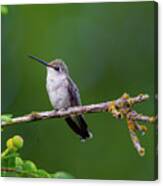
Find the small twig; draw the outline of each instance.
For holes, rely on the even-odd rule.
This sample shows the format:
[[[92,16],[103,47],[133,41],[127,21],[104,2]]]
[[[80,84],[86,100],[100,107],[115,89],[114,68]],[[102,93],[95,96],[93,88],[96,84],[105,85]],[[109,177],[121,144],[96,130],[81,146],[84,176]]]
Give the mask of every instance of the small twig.
[[[34,173],[27,171],[20,170],[15,168],[6,167],[2,167],[1,170],[1,172],[5,172],[3,173],[8,172],[13,172],[18,174],[27,175],[29,177],[33,177],[37,178],[38,176]]]
[[[142,155],[144,154],[142,152],[140,153],[141,146],[135,132],[136,131],[146,132],[146,127],[142,126],[141,126],[136,122],[139,121],[147,122],[151,123],[156,121],[157,117],[149,116],[147,116],[140,114],[133,110],[133,106],[138,103],[140,103],[148,99],[150,97],[146,94],[141,94],[135,97],[131,97],[126,93],[121,97],[113,101],[111,101],[95,104],[80,106],[75,107],[71,107],[66,110],[53,111],[37,112],[33,112],[30,114],[14,118],[11,118],[8,123],[8,121],[2,121],[1,124],[2,127],[12,126],[16,124],[20,124],[25,122],[29,122],[48,119],[53,118],[64,118],[70,115],[75,115],[89,113],[106,112],[110,112],[116,118],[121,119],[126,118],[130,135],[135,147],[141,156]]]
[[[4,167],[2,167],[1,170],[1,172],[20,172],[14,168]]]

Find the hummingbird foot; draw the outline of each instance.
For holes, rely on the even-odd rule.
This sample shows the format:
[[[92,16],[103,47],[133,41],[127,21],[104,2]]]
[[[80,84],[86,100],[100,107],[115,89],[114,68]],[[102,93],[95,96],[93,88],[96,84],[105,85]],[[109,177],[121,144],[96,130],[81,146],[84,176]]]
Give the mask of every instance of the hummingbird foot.
[[[54,111],[56,112],[60,112],[58,111],[62,112],[67,110],[69,108],[64,108],[56,109],[55,107]]]

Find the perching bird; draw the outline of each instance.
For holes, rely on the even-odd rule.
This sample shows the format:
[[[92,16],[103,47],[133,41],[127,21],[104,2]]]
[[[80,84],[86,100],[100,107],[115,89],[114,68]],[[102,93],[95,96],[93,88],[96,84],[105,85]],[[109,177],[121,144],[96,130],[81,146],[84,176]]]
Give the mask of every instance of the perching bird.
[[[52,62],[48,63],[45,61],[34,56],[28,56],[31,58],[39,62],[47,67],[47,73],[46,86],[50,101],[55,111],[60,110],[66,109],[70,107],[77,106],[81,105],[80,95],[78,89],[76,85],[70,77],[67,65],[60,59],[56,59]],[[74,116],[69,116],[65,118],[65,119],[69,126],[74,132],[80,136],[83,141],[88,138],[92,138],[92,134],[89,130],[86,122],[83,115],[81,113],[80,115]]]

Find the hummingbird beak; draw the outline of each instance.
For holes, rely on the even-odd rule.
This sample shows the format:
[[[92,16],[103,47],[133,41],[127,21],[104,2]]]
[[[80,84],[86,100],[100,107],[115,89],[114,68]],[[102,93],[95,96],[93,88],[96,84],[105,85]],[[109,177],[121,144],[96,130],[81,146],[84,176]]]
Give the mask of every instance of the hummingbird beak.
[[[49,63],[45,61],[36,57],[36,56],[29,55],[30,58],[35,60],[44,65],[48,67],[49,65],[50,68],[50,65],[48,64]]]

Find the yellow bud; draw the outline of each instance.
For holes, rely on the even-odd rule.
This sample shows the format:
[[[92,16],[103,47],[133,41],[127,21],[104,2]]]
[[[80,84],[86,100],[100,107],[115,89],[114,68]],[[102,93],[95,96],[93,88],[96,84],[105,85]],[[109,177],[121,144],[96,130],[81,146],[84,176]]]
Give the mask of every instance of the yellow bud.
[[[8,138],[6,145],[8,149],[9,147],[9,149],[13,147],[13,145],[12,138],[11,138],[9,140]]]
[[[9,140],[8,138],[6,145],[9,150],[13,150],[16,151],[18,149],[14,146],[13,141],[13,139],[11,137]]]
[[[19,149],[22,148],[24,142],[22,137],[17,135],[12,138],[13,144],[15,147]]]

